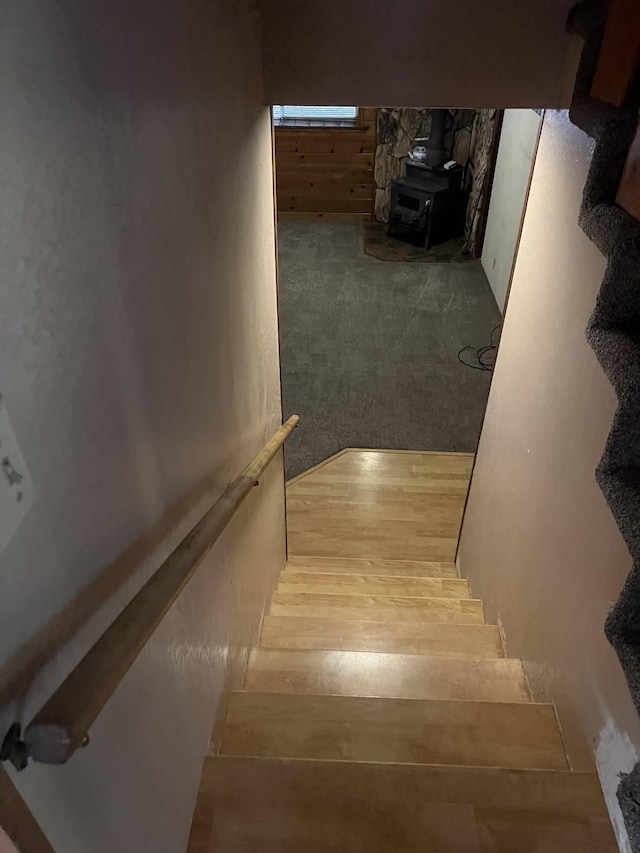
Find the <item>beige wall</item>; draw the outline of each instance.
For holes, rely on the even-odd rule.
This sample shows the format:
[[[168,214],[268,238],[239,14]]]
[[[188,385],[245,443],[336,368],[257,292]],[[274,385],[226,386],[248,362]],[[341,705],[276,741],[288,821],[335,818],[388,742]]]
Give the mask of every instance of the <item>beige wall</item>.
[[[531,171],[540,128],[541,117],[532,109],[510,110],[504,111],[494,176],[492,185],[481,259],[482,265],[499,308],[503,312],[513,265]]]
[[[0,32],[0,109],[2,116],[0,224],[0,389],[38,492],[34,506],[0,559],[0,641],[3,688],[20,649],[28,673],[37,632],[62,610],[65,616],[46,635],[51,649],[79,615],[65,606],[153,524],[155,532],[108,569],[129,579],[30,687],[23,701],[6,704],[0,716],[3,731],[17,715],[24,723],[203,510],[244,466],[280,422],[269,110],[262,105],[258,20],[250,2],[179,0],[87,4],[84,0],[6,0]],[[214,718],[256,635],[264,603],[284,562],[283,473],[279,457],[162,623],[91,730],[91,744],[63,767],[32,766],[13,777],[59,853],[173,853],[185,849],[201,766]],[[81,610],[90,612],[96,603],[82,600]]]
[[[606,265],[603,258],[576,225],[581,196],[594,143],[570,122],[566,113],[547,112],[542,131],[506,319],[462,531],[459,558],[462,574],[469,578],[473,594],[484,599],[487,619],[501,623],[510,655],[522,657],[536,697],[555,699],[573,767],[589,767],[594,753],[607,799],[619,826],[614,796],[619,772],[632,769],[640,745],[640,725],[616,657],[605,638],[602,627],[609,606],[617,597],[630,565],[630,558],[594,477],[615,407],[615,396],[586,341],[584,331]]]
[[[346,104],[452,107],[558,107],[569,105],[577,58],[576,43],[565,34],[565,21],[574,0],[461,0],[451,3],[417,0],[364,3],[360,0],[261,0],[265,94],[267,103]]]

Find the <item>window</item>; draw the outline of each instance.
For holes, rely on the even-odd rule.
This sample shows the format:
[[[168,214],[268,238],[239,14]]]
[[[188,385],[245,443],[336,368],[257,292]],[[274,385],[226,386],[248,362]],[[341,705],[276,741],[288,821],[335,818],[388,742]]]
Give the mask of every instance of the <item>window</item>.
[[[357,122],[358,110],[357,106],[307,106],[285,105],[273,105],[273,118],[275,124],[314,125],[353,125]]]

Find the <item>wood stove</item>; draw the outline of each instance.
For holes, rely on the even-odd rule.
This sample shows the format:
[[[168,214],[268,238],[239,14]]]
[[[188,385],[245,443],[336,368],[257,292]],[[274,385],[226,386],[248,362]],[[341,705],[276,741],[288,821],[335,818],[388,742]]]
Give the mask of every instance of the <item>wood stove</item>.
[[[406,161],[406,176],[395,179],[392,183],[388,231],[387,235],[429,248],[460,236],[464,233],[465,218],[468,194],[464,185],[465,169],[454,161],[444,162],[447,158],[443,140],[447,110],[432,110],[432,131],[426,146],[427,150],[424,162],[414,162],[409,157]]]

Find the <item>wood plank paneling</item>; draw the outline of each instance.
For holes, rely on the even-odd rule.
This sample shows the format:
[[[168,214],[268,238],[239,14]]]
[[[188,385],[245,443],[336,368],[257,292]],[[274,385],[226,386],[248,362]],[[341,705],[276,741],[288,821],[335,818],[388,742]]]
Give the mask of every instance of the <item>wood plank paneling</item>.
[[[366,108],[359,111],[360,125],[358,129],[341,127],[307,128],[281,126],[275,128],[275,152],[278,214],[280,219],[294,219],[357,222],[371,218],[375,188],[373,173],[376,139],[377,109]]]
[[[277,183],[288,186],[302,183],[312,185],[317,183],[326,184],[336,184],[347,185],[362,184],[369,187],[373,181],[373,170],[368,168],[360,169],[350,169],[346,167],[336,167],[330,164],[316,164],[314,165],[297,165],[288,168],[282,167],[277,173]]]
[[[361,131],[350,132],[339,129],[327,129],[313,132],[295,131],[283,128],[280,132],[278,144],[280,153],[290,152],[307,153],[315,154],[320,153],[374,153],[375,140],[373,136]]]
[[[374,153],[360,153],[356,152],[340,154],[324,153],[311,154],[290,152],[278,153],[276,136],[276,168],[281,164],[290,168],[299,165],[309,165],[313,166],[322,165],[345,168],[373,169]]]
[[[326,183],[311,181],[302,183],[300,182],[289,182],[280,180],[277,185],[277,189],[280,200],[303,195],[306,199],[314,197],[326,198],[327,188]],[[352,184],[344,182],[340,184],[340,190],[344,198],[365,199],[370,201],[371,189],[370,185],[366,183]]]
[[[332,198],[320,198],[313,196],[309,197],[301,196],[289,197],[280,195],[278,199],[279,209],[286,211],[336,213],[360,213],[367,214],[370,209],[370,199],[336,197]]]
[[[363,125],[369,124],[373,122],[377,121],[378,107],[361,107],[360,110],[359,119]]]

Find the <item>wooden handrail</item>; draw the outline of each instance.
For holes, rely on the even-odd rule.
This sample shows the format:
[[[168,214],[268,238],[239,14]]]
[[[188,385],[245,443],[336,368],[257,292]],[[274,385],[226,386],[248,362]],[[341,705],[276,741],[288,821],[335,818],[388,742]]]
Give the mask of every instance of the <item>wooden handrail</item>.
[[[52,764],[64,764],[78,748],[88,742],[88,731],[161,620],[192,576],[207,552],[215,542],[274,456],[299,421],[299,417],[294,415],[286,421],[161,565],[88,652],[25,729],[24,742],[28,756],[37,761]]]

